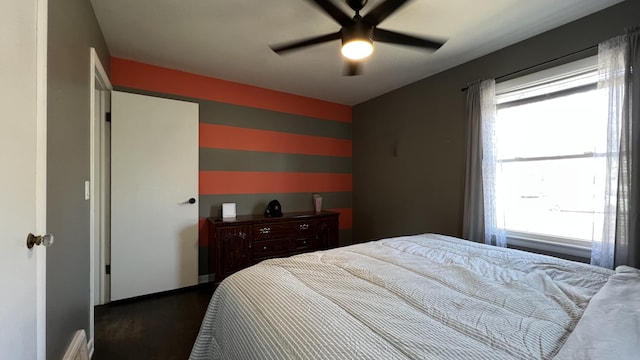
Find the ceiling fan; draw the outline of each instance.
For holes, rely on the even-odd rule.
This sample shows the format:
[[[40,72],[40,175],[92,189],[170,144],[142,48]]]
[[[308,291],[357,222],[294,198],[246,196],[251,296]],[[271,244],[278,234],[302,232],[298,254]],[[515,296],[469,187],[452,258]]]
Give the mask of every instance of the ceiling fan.
[[[280,45],[271,46],[272,50],[279,54],[289,51],[338,39],[342,39],[342,53],[346,60],[345,75],[351,76],[361,74],[360,61],[372,54],[373,50],[373,42],[376,41],[436,50],[442,46],[443,42],[420,38],[392,31],[384,30],[376,27],[408,0],[387,0],[380,4],[364,16],[360,16],[360,12],[369,0],[346,0],[347,5],[355,11],[355,15],[352,19],[329,0],[310,0],[321,8],[332,18],[341,25],[341,29],[337,32],[318,36]]]

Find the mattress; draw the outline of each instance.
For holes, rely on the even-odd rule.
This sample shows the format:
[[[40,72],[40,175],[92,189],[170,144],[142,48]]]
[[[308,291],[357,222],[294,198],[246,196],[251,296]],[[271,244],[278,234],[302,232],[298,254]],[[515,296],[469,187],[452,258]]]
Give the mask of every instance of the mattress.
[[[234,274],[223,281],[214,292],[189,359],[533,359],[572,358],[586,338],[571,339],[572,349],[560,352],[579,322],[593,297],[617,274],[611,270],[546,256],[481,244],[437,234],[425,234],[392,238],[285,258],[267,260]],[[588,334],[603,316],[595,314],[595,323],[584,328]]]

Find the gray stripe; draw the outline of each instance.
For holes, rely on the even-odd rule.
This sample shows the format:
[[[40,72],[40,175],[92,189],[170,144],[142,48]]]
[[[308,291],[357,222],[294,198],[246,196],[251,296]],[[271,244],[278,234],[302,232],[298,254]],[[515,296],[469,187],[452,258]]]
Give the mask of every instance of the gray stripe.
[[[199,198],[199,217],[221,216],[221,203],[236,203],[236,211],[238,215],[245,214],[262,214],[270,200],[277,199],[281,204],[284,212],[301,211],[309,211],[313,210],[311,193],[288,193],[284,194],[253,194],[209,195],[201,195]],[[323,198],[322,209],[339,208],[352,208],[352,192],[331,192],[321,194]]]
[[[352,140],[352,128],[351,123],[322,119],[255,108],[212,101],[192,98],[156,92],[116,86],[116,90],[145,95],[200,103],[200,123],[204,123],[233,126],[247,128],[297,134]]]
[[[352,171],[352,159],[339,157],[274,153],[235,150],[199,148],[199,170],[204,171],[251,171],[274,172],[296,172],[333,173],[350,174]]]
[[[351,124],[347,123],[330,120],[326,120],[303,116],[241,106],[208,101],[201,103],[200,109],[200,118],[202,123],[225,125],[256,129],[276,131],[299,134],[345,139],[351,139]]]

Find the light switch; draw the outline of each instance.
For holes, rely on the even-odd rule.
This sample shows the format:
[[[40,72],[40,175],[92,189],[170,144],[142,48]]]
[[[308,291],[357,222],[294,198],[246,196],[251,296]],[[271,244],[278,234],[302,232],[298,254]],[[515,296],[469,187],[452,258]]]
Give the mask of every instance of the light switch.
[[[85,200],[89,200],[90,198],[90,181],[85,181],[84,184],[84,192]]]

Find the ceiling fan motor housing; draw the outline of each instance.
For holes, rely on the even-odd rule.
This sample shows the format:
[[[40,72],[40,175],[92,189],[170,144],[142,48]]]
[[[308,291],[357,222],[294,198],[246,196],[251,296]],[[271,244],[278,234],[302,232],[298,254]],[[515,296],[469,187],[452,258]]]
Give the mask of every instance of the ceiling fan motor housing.
[[[343,45],[351,41],[356,40],[367,40],[372,43],[373,39],[373,26],[370,25],[361,20],[360,16],[356,16],[354,24],[349,26],[346,26],[341,29],[342,41]]]

